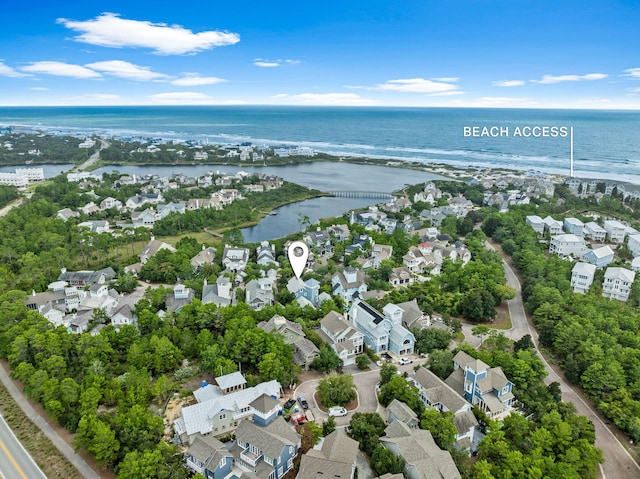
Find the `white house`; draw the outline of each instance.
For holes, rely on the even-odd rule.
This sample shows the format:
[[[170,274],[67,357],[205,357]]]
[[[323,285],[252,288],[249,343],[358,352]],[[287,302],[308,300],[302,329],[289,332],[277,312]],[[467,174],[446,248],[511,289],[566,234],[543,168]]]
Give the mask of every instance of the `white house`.
[[[535,215],[530,215],[526,217],[526,224],[532,227],[536,233],[543,234],[544,232],[545,224],[543,220],[539,216]]]
[[[619,222],[615,220],[604,220],[604,228],[607,233],[607,238],[612,242],[623,242],[626,234],[626,226]]]
[[[621,301],[627,301],[631,291],[631,286],[635,278],[635,272],[619,267],[611,267],[606,270],[603,285],[602,296],[612,299],[617,299]]]
[[[575,293],[585,294],[593,282],[596,270],[596,266],[592,264],[581,262],[577,262],[574,266],[572,270],[571,285]]]
[[[561,257],[572,255],[576,257],[581,257],[586,251],[586,244],[583,238],[581,238],[573,234],[561,234],[556,236],[552,237],[549,248],[549,252],[552,254],[556,254]]]
[[[635,257],[640,256],[640,234],[633,234],[628,237],[627,246],[629,250],[632,254]]]
[[[544,218],[545,228],[549,231],[550,235],[557,235],[563,233],[563,226],[562,222],[554,219],[550,216]]]
[[[363,334],[359,331],[342,316],[338,313],[334,311],[330,311],[321,321],[318,333],[325,343],[329,344],[338,355],[345,365],[355,364],[355,357],[363,352],[364,339]]]
[[[382,314],[365,302],[356,300],[348,312],[349,321],[364,335],[364,341],[376,354],[387,351],[392,352],[397,355],[412,354],[414,350],[415,338],[413,334],[404,327],[402,323],[403,311],[399,306],[390,303],[385,306]]]
[[[584,225],[583,232],[583,236],[588,238],[594,241],[604,241],[606,237],[606,230],[596,223],[594,222],[589,222]]]

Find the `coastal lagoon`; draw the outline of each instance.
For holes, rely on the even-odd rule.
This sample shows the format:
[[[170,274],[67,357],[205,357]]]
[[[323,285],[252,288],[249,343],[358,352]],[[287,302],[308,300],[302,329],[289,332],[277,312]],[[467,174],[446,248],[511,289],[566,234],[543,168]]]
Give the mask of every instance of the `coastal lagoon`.
[[[242,171],[252,174],[263,174],[279,176],[290,182],[325,192],[338,191],[370,191],[391,193],[407,185],[438,179],[449,179],[440,175],[402,168],[355,164],[344,162],[316,162],[310,163],[268,167],[209,165],[170,167],[171,166],[139,166],[109,165],[94,171],[95,174],[117,171],[123,174],[136,175],[156,174],[162,176],[169,176],[177,173],[193,177],[200,176],[209,171],[232,174]],[[380,203],[381,199],[321,197],[286,205],[276,210],[276,215],[265,216],[256,226],[241,229],[246,242],[256,242],[278,238],[302,230],[303,226],[299,220],[300,216],[307,216],[313,224],[321,218],[339,216],[350,210]]]

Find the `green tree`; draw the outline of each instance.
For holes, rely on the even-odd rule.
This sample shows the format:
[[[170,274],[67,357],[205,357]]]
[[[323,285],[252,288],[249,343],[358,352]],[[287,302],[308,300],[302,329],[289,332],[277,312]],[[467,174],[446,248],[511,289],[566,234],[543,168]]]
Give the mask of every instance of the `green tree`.
[[[323,372],[327,372],[341,370],[343,363],[342,361],[332,348],[324,344],[320,349],[318,357],[314,359],[311,365],[312,368]]]
[[[356,391],[352,375],[340,375],[334,374],[320,381],[317,390],[318,396],[323,406],[328,408],[329,407],[339,405],[343,405],[355,399],[356,397]]]
[[[394,474],[400,474],[403,472],[405,465],[405,460],[400,456],[395,454],[381,444],[378,444],[374,449],[371,458],[371,466],[378,476],[381,476],[387,473]]]
[[[446,379],[453,371],[453,352],[448,350],[435,350],[429,355],[428,362],[428,368],[435,374],[442,379]]]
[[[359,442],[360,449],[368,455],[372,454],[374,449],[379,443],[379,437],[383,435],[386,425],[384,421],[378,413],[363,413],[355,412],[350,421],[351,430],[350,434],[353,439]]]
[[[322,427],[322,435],[325,437],[335,431],[336,427],[335,419],[334,416],[329,416],[328,419],[323,422]]]
[[[450,411],[441,413],[434,409],[426,409],[422,415],[420,426],[422,428],[430,431],[437,445],[442,449],[448,450],[452,449],[457,431],[454,422],[454,414]]]
[[[390,363],[383,363],[380,367],[380,385],[382,386],[388,383],[394,376],[398,374],[398,369],[394,364]]]
[[[356,357],[356,365],[360,370],[364,370],[369,368],[369,364],[370,362],[368,356],[365,354],[361,354]]]

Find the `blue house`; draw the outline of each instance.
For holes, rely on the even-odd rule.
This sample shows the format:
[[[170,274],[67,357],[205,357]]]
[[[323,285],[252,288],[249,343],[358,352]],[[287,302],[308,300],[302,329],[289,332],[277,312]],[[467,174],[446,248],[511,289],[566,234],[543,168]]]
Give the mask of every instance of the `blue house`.
[[[340,295],[346,302],[350,302],[357,298],[361,297],[362,293],[367,292],[367,286],[362,273],[357,269],[347,265],[342,272],[336,272],[332,277],[332,293],[335,295]]]
[[[233,462],[233,456],[224,446],[224,444],[211,435],[198,437],[188,449],[186,455],[186,466],[193,471],[202,475],[207,479],[222,479],[231,473]]]
[[[350,322],[364,335],[364,341],[376,354],[387,351],[400,355],[413,354],[416,337],[402,325],[402,318],[403,310],[396,305],[388,304],[384,309],[382,314],[365,302],[357,299],[351,307],[348,314]]]
[[[582,257],[582,261],[595,265],[597,269],[602,269],[606,267],[613,262],[614,258],[614,251],[607,245],[596,249],[587,251]]]
[[[461,350],[454,358],[454,371],[445,382],[460,394],[469,402],[474,405],[478,405],[491,419],[498,419],[511,414],[515,398],[512,392],[513,384],[505,375],[501,368],[492,368],[482,361],[474,358]]]
[[[293,461],[301,444],[301,437],[279,414],[281,407],[278,401],[268,395],[262,395],[252,402],[253,420],[246,418],[240,421],[235,433],[236,440],[231,449],[236,466],[245,471],[254,474],[261,479],[279,479],[293,468]]]

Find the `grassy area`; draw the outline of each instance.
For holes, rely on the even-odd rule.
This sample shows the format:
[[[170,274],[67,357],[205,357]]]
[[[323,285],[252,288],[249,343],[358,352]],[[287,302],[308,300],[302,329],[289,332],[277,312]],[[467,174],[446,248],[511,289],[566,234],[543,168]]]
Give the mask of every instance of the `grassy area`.
[[[0,383],[0,409],[6,421],[25,448],[31,455],[38,465],[49,479],[83,479],[76,469],[56,448],[53,444],[35,424],[29,420],[5,388]]]
[[[496,319],[491,323],[487,325],[491,328],[501,330],[508,330],[512,328],[512,322],[507,308],[502,306],[497,309],[497,314]]]

